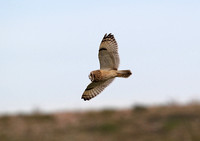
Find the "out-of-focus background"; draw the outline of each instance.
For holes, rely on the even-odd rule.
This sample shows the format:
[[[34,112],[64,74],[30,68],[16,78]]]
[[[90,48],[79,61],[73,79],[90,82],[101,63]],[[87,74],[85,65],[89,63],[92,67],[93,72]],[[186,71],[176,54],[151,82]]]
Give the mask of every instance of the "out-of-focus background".
[[[200,2],[196,0],[189,1],[185,0],[152,1],[118,0],[104,1],[89,1],[39,0],[30,1],[20,0],[0,1],[0,140],[9,141],[37,140],[49,141],[66,140],[136,140],[140,141],[147,140],[184,140],[191,141],[200,140],[198,133],[200,125],[200,108],[199,104],[200,96],[200,21]],[[118,43],[120,59],[120,69],[130,69],[134,75],[127,79],[117,79],[98,96],[91,100],[86,102],[81,99],[82,92],[90,82],[88,75],[91,71],[99,68],[98,55],[98,47],[105,33],[113,33]]]

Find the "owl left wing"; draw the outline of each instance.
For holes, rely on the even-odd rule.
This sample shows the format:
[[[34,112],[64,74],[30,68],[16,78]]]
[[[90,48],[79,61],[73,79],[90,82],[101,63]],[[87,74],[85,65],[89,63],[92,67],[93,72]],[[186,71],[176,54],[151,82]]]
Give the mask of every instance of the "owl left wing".
[[[87,100],[89,100],[102,92],[114,79],[113,77],[112,79],[111,79],[104,81],[93,82],[88,85],[84,92],[82,96],[82,99]]]
[[[119,61],[118,46],[116,41],[114,37],[114,34],[113,36],[110,32],[110,34],[105,34],[105,36],[103,38],[99,48],[99,54],[98,54],[100,65],[100,69],[113,69],[117,70],[119,65]]]

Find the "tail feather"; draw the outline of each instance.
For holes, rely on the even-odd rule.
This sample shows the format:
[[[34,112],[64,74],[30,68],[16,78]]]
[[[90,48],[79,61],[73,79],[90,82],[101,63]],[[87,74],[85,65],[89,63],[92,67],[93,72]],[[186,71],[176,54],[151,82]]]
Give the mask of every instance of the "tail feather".
[[[130,70],[120,70],[118,71],[117,72],[117,77],[122,77],[127,78],[132,74]]]

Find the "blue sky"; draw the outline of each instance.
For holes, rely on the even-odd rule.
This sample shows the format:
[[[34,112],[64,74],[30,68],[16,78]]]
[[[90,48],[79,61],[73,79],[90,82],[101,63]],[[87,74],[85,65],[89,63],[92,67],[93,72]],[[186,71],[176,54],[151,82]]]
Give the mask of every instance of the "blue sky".
[[[65,1],[59,0],[55,1],[43,0],[28,1],[22,0],[17,1],[13,0],[3,1],[0,0],[0,113],[27,112],[32,111],[35,107],[45,111],[84,109],[111,107],[116,107],[121,108],[130,106],[137,103],[150,104],[166,103],[172,100],[184,103],[193,100],[200,99],[200,37],[200,1],[194,1],[117,1]],[[86,102],[80,99],[83,92],[86,87],[90,82],[88,75],[91,71],[99,68],[98,56],[98,48],[104,34],[110,32],[114,34],[119,46],[120,62],[120,69],[132,69],[133,75],[127,79],[122,79],[118,78],[98,96],[90,101]]]

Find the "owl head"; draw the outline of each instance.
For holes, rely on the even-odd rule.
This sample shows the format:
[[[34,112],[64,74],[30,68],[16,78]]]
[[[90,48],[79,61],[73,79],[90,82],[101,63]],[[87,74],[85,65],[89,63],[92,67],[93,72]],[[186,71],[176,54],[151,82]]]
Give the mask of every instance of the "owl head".
[[[92,82],[96,82],[101,80],[101,74],[100,70],[97,70],[90,72],[89,78]]]

